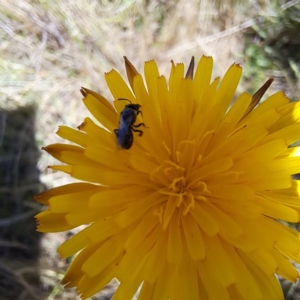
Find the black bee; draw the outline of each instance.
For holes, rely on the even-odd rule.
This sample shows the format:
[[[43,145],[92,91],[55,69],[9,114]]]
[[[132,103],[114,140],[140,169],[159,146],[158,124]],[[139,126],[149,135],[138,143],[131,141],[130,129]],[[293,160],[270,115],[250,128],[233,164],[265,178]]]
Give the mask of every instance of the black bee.
[[[146,124],[142,123],[135,125],[134,124],[138,115],[138,114],[142,114],[142,111],[140,110],[141,106],[140,104],[132,104],[130,100],[121,98],[117,100],[125,100],[130,102],[130,104],[126,105],[124,109],[121,113],[120,115],[119,128],[114,130],[114,131],[116,135],[119,146],[123,148],[124,149],[130,149],[133,143],[133,131],[139,133],[139,137],[143,135],[143,131],[136,129],[134,129],[143,125],[144,127],[145,125]]]

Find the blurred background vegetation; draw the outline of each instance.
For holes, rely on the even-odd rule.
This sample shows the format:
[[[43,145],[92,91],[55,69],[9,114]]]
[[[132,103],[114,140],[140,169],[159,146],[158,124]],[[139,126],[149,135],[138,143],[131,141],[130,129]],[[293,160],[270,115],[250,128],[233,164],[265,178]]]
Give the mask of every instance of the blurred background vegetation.
[[[222,1],[196,0],[126,0],[122,1],[72,0],[51,1],[47,0],[0,0],[0,199],[1,203],[0,218],[0,300],[21,299],[79,299],[74,290],[63,290],[59,283],[69,263],[59,259],[55,249],[72,233],[44,235],[34,233],[35,224],[32,217],[41,209],[31,197],[47,188],[67,183],[69,179],[65,175],[48,171],[46,167],[54,162],[52,158],[40,152],[41,146],[60,141],[54,134],[61,123],[76,128],[88,114],[82,103],[79,88],[83,86],[96,91],[111,99],[102,74],[114,68],[125,74],[123,55],[127,56],[138,69],[142,70],[144,60],[155,59],[162,73],[167,76],[171,61],[188,63],[193,55],[197,61],[204,54],[213,56],[215,61],[215,76],[222,75],[234,61],[242,64],[244,71],[240,89],[253,93],[271,76],[276,78],[268,94],[283,89],[292,100],[300,99],[300,1],[258,0],[249,1],[227,0]],[[299,299],[299,286],[283,282],[286,300]],[[111,299],[114,283],[92,299]]]

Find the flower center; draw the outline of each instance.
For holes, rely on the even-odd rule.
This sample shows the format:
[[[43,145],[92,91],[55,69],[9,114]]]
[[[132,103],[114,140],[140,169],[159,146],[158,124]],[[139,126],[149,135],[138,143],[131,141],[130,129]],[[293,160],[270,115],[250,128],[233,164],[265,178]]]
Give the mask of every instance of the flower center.
[[[195,201],[200,200],[205,201],[208,199],[203,195],[209,193],[206,183],[203,181],[198,181],[188,180],[188,175],[195,166],[194,162],[197,166],[199,162],[197,159],[193,162],[193,154],[196,151],[191,151],[191,146],[194,147],[193,142],[186,142],[183,144],[187,147],[182,147],[183,143],[179,146],[184,149],[181,151],[176,151],[172,160],[166,160],[150,174],[150,179],[163,187],[158,191],[167,197],[165,202],[156,209],[155,213],[159,218],[165,229],[169,222],[171,217],[177,209],[181,215],[185,215],[194,208]],[[188,146],[188,151],[186,151]]]

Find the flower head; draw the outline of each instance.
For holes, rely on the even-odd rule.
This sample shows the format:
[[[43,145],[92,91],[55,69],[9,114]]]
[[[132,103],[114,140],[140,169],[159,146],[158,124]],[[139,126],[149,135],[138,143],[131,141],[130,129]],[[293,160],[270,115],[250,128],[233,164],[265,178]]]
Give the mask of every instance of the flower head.
[[[131,299],[141,285],[138,299],[214,299],[284,299],[276,274],[295,282],[300,275],[289,261],[300,262],[299,252],[300,248],[299,234],[288,226],[286,222],[299,222],[299,183],[292,180],[291,175],[300,172],[299,148],[288,146],[300,139],[300,102],[292,102],[280,91],[256,106],[260,99],[272,81],[271,79],[253,96],[243,92],[231,105],[242,71],[239,65],[233,64],[222,78],[211,80],[213,64],[212,57],[202,57],[193,75],[193,59],[185,77],[183,64],[172,64],[169,80],[160,75],[154,60],[145,63],[144,80],[129,61],[125,59],[130,88],[114,69],[105,75],[108,86],[115,100],[111,102],[93,91],[82,88],[83,102],[96,119],[97,123],[87,117],[79,127],[79,131],[63,126],[59,128],[57,135],[75,144],[53,144],[43,149],[65,164],[50,167],[84,181],[55,188],[37,196],[37,200],[50,208],[37,215],[38,231],[53,232],[69,230],[83,224],[88,226],[61,245],[58,250],[62,257],[69,257],[80,251],[72,263],[62,282],[67,287],[75,287],[84,299],[102,289],[112,278],[117,278],[120,283],[113,300]],[[133,139],[128,147],[123,147],[129,138]],[[132,104],[138,104],[135,110]]]

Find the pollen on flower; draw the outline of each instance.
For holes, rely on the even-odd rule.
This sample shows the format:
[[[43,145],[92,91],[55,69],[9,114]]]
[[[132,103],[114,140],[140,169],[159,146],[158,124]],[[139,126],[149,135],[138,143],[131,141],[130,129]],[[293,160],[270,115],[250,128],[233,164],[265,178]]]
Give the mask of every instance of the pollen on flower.
[[[281,91],[258,103],[274,79],[270,79],[252,96],[244,92],[232,103],[242,72],[241,65],[233,64],[222,78],[212,79],[213,59],[203,55],[194,73],[194,59],[184,74],[184,65],[172,62],[169,80],[160,74],[154,61],[145,62],[144,79],[126,57],[125,62],[129,87],[115,69],[104,75],[113,98],[113,103],[91,90],[82,87],[83,102],[100,124],[87,117],[77,130],[61,126],[57,134],[75,145],[55,144],[42,148],[66,165],[51,166],[84,182],[62,186],[37,196],[36,200],[48,206],[48,210],[37,215],[38,230],[42,232],[54,232],[68,230],[84,224],[88,226],[61,245],[58,250],[63,258],[77,254],[62,282],[67,287],[75,287],[82,298],[89,298],[115,277],[120,283],[113,300],[131,299],[139,289],[138,299],[184,299],[235,300],[284,299],[276,274],[295,282],[300,275],[290,261],[300,263],[300,242],[298,232],[286,225],[286,222],[300,222],[299,183],[290,176],[300,172],[299,147],[289,147],[300,138],[300,102],[291,102]],[[142,136],[138,127],[145,123]]]

